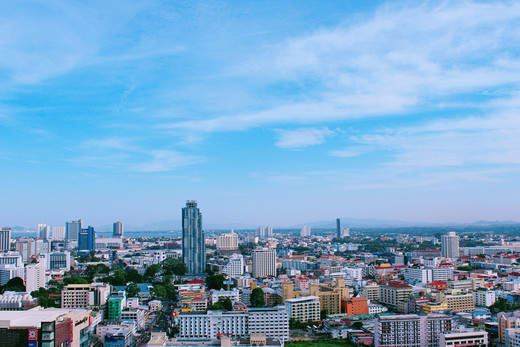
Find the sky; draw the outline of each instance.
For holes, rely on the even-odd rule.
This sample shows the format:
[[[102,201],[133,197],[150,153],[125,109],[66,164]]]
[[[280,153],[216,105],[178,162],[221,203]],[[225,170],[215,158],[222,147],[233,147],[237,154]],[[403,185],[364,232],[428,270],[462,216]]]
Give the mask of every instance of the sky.
[[[65,221],[82,218],[85,224],[104,225],[119,220],[134,226],[169,219],[178,220],[186,200],[196,199],[206,222],[283,226],[341,217],[430,222],[470,222],[480,220],[520,220],[520,3],[516,1],[181,1],[44,1],[3,2],[0,6],[0,225],[35,227],[37,223],[64,225]]]

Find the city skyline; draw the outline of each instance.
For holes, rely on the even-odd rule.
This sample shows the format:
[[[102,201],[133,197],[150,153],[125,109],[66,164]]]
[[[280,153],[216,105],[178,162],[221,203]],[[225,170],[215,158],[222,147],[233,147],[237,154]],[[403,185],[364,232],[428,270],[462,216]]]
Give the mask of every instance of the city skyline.
[[[80,218],[95,226],[121,220],[127,225],[138,225],[175,218],[187,199],[196,199],[204,208],[205,222],[287,226],[340,217],[424,222],[461,223],[482,220],[518,220],[520,157],[519,86],[519,40],[520,4],[512,1],[478,2],[346,2],[250,3],[209,1],[168,5],[153,2],[65,3],[53,1],[0,4],[1,34],[5,39],[0,48],[0,128],[1,188],[0,225],[35,227],[42,222],[54,226]]]

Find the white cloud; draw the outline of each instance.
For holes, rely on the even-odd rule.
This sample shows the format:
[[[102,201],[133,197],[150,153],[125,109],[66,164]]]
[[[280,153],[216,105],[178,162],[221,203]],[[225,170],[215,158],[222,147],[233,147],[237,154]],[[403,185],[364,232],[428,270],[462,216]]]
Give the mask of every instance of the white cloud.
[[[154,158],[152,160],[146,161],[137,165],[133,166],[134,169],[141,172],[162,172],[171,171],[183,167],[201,162],[202,160],[200,157],[192,156],[176,151],[172,150],[155,150],[148,153]]]
[[[293,130],[278,130],[279,134],[279,139],[276,143],[276,146],[283,148],[301,148],[313,145],[317,145],[321,144],[325,142],[326,138],[336,135],[336,131],[329,130],[328,128],[300,128]]]
[[[370,117],[393,116],[450,106],[450,97],[465,94],[475,95],[497,88],[512,89],[511,85],[517,84],[520,67],[515,58],[518,54],[517,43],[520,39],[520,32],[516,29],[520,23],[520,3],[509,1],[489,4],[476,2],[457,2],[429,3],[415,6],[401,7],[394,5],[381,7],[372,18],[343,25],[333,29],[322,29],[309,36],[290,38],[276,46],[266,47],[266,53],[229,70],[232,77],[252,79],[267,85],[281,81],[299,83],[310,80],[316,86],[315,91],[309,91],[297,102],[286,102],[282,97],[277,105],[266,105],[264,110],[216,117],[205,119],[176,122],[168,125],[170,129],[210,132],[221,131],[240,131],[254,127],[277,124],[311,124]],[[472,100],[475,107],[482,107],[480,100]]]

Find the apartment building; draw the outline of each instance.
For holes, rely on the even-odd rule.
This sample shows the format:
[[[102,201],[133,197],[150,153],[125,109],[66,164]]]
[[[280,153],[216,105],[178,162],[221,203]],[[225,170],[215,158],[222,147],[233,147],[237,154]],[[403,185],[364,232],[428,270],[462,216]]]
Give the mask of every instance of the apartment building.
[[[444,333],[440,335],[439,344],[438,346],[443,347],[468,346],[488,346],[488,333],[485,331],[470,331],[468,332],[460,332]]]
[[[513,328],[520,328],[520,311],[511,312],[507,313],[503,312],[499,313],[497,316],[499,332],[500,343],[503,344],[506,342],[506,330]]]
[[[368,304],[368,299],[361,297],[353,297],[355,298],[342,299],[342,312],[345,312],[347,316],[366,315],[369,313]]]
[[[208,340],[215,340],[218,336],[228,334],[239,337],[247,337],[253,334],[263,333],[267,337],[275,337],[286,341],[289,337],[289,313],[285,307],[281,306],[274,308],[270,308],[250,309],[246,312],[230,311],[209,311],[206,313],[188,312],[179,314],[176,319],[176,323],[179,329],[178,340],[183,341],[195,340],[199,341]]]
[[[447,306],[447,309],[456,312],[470,312],[474,311],[475,307],[474,299],[472,293],[462,294],[453,294],[437,293],[437,301],[441,302],[445,302]]]
[[[413,313],[408,315],[399,315],[377,316],[375,320],[374,343],[376,347],[384,346],[401,347],[434,347],[438,346],[440,333],[452,332],[452,317],[444,314],[430,314],[426,316],[420,316]]]
[[[311,322],[320,320],[320,314],[321,310],[320,301],[319,297],[315,296],[306,296],[304,297],[294,298],[285,300],[285,304],[288,310],[289,318],[293,318],[301,322]]]
[[[90,284],[71,284],[62,289],[62,308],[75,309],[73,308],[84,309],[99,308],[100,306],[105,305],[110,294],[111,288],[110,284],[100,283],[94,283]]]
[[[379,286],[380,294],[379,301],[384,304],[397,308],[399,302],[407,301],[412,294],[412,286],[402,283],[390,283],[390,284]]]

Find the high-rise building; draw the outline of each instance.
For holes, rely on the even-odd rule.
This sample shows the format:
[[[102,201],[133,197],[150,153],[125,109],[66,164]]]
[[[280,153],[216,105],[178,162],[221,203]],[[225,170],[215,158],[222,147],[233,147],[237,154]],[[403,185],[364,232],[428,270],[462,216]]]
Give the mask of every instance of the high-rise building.
[[[182,252],[183,262],[187,265],[187,274],[200,274],[204,272],[206,267],[205,236],[205,233],[202,227],[202,216],[195,200],[187,200],[186,207],[182,208]]]
[[[66,223],[66,240],[69,241],[78,241],[80,231],[82,228],[82,221],[80,218],[79,220]]]
[[[267,226],[265,230],[266,230],[266,237],[268,238],[272,238],[273,236],[273,228],[271,226]]]
[[[58,241],[66,240],[65,239],[66,234],[65,231],[65,226],[54,226],[56,227],[52,227],[52,239]]]
[[[455,232],[448,232],[447,235],[442,235],[441,240],[441,253],[442,257],[448,258],[455,259],[459,258],[459,236],[457,236]]]
[[[26,291],[30,293],[30,292],[38,290],[40,288],[45,288],[45,264],[41,261],[29,264],[25,267],[26,275]]]
[[[22,257],[23,261],[28,261],[30,257],[36,255],[36,240],[33,238],[18,238],[15,243],[15,249]]]
[[[45,224],[38,224],[37,229],[37,233],[38,237],[43,239],[48,240],[50,239],[50,234],[51,228]]]
[[[311,227],[309,226],[303,226],[301,229],[300,236],[303,237],[310,237],[311,235]]]
[[[113,223],[113,237],[123,237],[123,223],[120,221]]]
[[[257,235],[255,235],[259,238],[265,238],[266,236],[266,231],[265,227],[261,226],[257,228]]]
[[[340,237],[343,238],[350,237],[350,228],[342,228],[341,231]]]
[[[80,234],[79,232],[78,249],[80,251],[86,251],[91,252],[89,251],[95,250],[95,232],[93,227],[89,226],[87,228],[81,229]]]
[[[0,251],[7,251],[10,249],[11,235],[11,228],[9,227],[2,227],[0,230]]]
[[[314,322],[320,320],[320,314],[321,310],[319,297],[315,296],[302,296],[304,297],[286,299],[285,304],[289,313],[289,318],[291,318],[301,322]]]
[[[231,276],[240,276],[244,274],[244,267],[245,265],[243,256],[240,254],[232,254],[229,258],[228,264],[222,269],[222,273],[224,273]]]
[[[341,225],[340,218],[337,218],[336,221],[336,236],[337,238],[341,238]]]
[[[252,265],[253,269],[252,273],[253,277],[258,278],[266,277],[271,276],[276,276],[276,250],[267,248],[260,248],[252,251]]]

